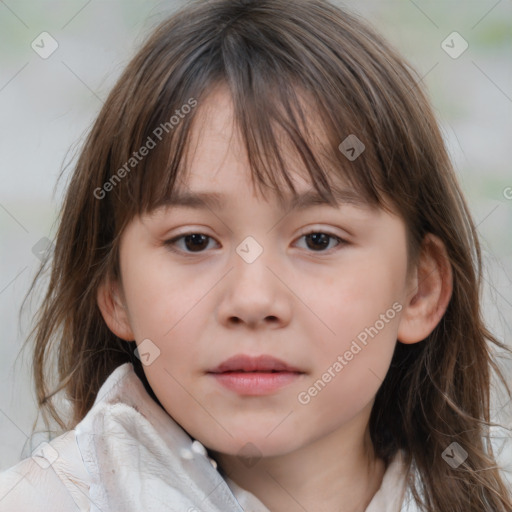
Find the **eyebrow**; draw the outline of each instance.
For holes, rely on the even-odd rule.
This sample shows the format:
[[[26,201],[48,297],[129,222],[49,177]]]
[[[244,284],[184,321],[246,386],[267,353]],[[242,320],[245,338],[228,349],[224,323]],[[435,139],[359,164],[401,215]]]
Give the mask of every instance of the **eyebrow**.
[[[319,193],[314,190],[310,190],[292,197],[292,198],[279,204],[281,210],[301,210],[310,208],[321,205],[327,205],[335,207],[341,204],[349,204],[359,207],[368,207],[370,203],[353,190],[349,189],[333,190],[334,202],[322,197]],[[180,207],[199,209],[222,210],[228,208],[228,196],[221,193],[209,192],[197,192],[174,192],[171,197],[166,198],[160,205],[171,208]]]

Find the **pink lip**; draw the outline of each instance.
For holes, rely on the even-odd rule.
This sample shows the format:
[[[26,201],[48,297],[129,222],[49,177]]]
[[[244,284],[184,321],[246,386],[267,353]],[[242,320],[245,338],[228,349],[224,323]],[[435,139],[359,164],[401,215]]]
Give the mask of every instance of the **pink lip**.
[[[256,396],[270,393],[292,382],[305,373],[297,368],[287,364],[283,361],[268,355],[263,355],[256,357],[247,356],[242,354],[231,357],[207,373],[211,375],[222,385],[227,388],[240,394]]]
[[[254,357],[243,354],[239,354],[229,358],[213,369],[209,370],[210,373],[220,373],[232,371],[238,371],[253,372],[257,371],[262,372],[278,371],[295,372],[303,373],[301,370],[288,364],[281,360],[269,355],[262,355]]]

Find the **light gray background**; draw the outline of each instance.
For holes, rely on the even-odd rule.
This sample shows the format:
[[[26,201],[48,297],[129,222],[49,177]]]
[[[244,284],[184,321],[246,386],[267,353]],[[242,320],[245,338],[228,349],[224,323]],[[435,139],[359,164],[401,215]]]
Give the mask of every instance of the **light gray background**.
[[[29,311],[18,328],[18,316],[21,302],[39,262],[31,248],[43,237],[53,238],[58,205],[62,197],[62,186],[52,196],[57,176],[64,162],[72,159],[70,148],[77,148],[118,76],[148,32],[167,14],[184,2],[127,1],[115,0],[40,2],[6,0],[0,2],[0,289],[0,470],[14,465],[20,458],[36,415],[28,351],[15,363],[22,341],[28,332]],[[481,237],[486,265],[484,300],[485,315],[491,328],[499,338],[511,345],[512,291],[512,199],[507,199],[505,192],[512,182],[512,0],[437,1],[405,0],[371,1],[345,1],[346,6],[362,14],[389,39],[419,72],[428,89]],[[499,462],[508,468],[507,478],[511,478],[512,454],[510,432],[496,429],[496,446],[500,451]],[[458,59],[452,59],[440,45],[452,31],[458,31],[470,46]],[[30,45],[44,30],[58,42],[58,48],[48,59],[42,59]],[[501,394],[495,394],[494,419],[512,427],[510,405]],[[504,367],[510,383],[512,372],[510,363]]]

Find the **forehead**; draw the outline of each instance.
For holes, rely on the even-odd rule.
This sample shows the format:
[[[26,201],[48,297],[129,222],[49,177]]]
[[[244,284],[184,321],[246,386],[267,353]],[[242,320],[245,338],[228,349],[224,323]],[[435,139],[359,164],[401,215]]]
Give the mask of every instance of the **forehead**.
[[[243,116],[246,125],[243,130],[255,141],[264,132],[271,138],[266,140],[265,153],[275,144],[290,170],[299,171],[303,170],[304,165],[299,156],[296,147],[292,149],[291,132],[295,131],[313,151],[325,150],[328,137],[327,131],[317,110],[313,97],[297,88],[294,92],[295,103],[286,106],[278,104],[268,104],[263,100],[259,110],[236,114],[230,90],[221,82],[201,100],[196,110],[194,119],[187,137],[188,141],[186,155],[187,162],[198,159],[214,161],[225,158],[247,159],[246,147],[240,132],[239,122]],[[286,129],[282,123],[286,123]]]
[[[215,191],[198,188],[189,188],[181,190],[176,190],[164,200],[160,206],[169,209],[183,208],[188,209],[203,210],[226,211],[230,210],[243,198],[243,194],[249,194],[249,189],[235,190],[221,190]],[[259,198],[267,201],[273,198],[279,209],[283,211],[302,210],[323,205],[335,207],[350,206],[362,209],[372,209],[371,205],[353,189],[349,188],[333,189],[333,199],[320,195],[314,188],[299,190],[294,194],[289,193],[284,197],[280,196],[272,197],[268,195]]]
[[[189,142],[184,160],[184,165],[173,190],[163,201],[161,206],[173,207],[206,208],[213,210],[227,209],[242,196],[255,193],[248,154],[234,120],[233,103],[226,86],[219,86],[210,93],[198,108],[197,116],[189,135]],[[278,128],[275,133],[281,155],[285,162],[287,173],[295,191],[281,179],[282,185],[276,190],[261,184],[263,189],[262,199],[267,200],[275,199],[281,209],[299,209],[324,204],[335,206],[346,204],[361,208],[370,208],[369,202],[337,173],[324,169],[332,185],[329,190],[333,195],[328,199],[328,194],[320,194],[312,182],[303,163],[298,156],[296,151],[291,151],[289,142]],[[318,128],[313,131],[317,135],[323,131],[317,119]],[[309,141],[318,148],[319,139]]]

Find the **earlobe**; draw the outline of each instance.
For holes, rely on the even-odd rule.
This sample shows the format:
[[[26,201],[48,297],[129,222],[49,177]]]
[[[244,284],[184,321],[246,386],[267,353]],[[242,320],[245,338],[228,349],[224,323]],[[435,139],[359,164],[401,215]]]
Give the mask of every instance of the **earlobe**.
[[[97,302],[103,318],[109,329],[117,336],[127,341],[134,341],[134,335],[132,331],[126,307],[119,289],[118,283],[105,280],[99,287],[97,293]]]
[[[424,237],[417,267],[415,271],[400,322],[397,337],[399,341],[405,344],[417,343],[425,339],[436,327],[445,313],[452,295],[453,285],[452,267],[444,243],[436,236],[430,233]]]

